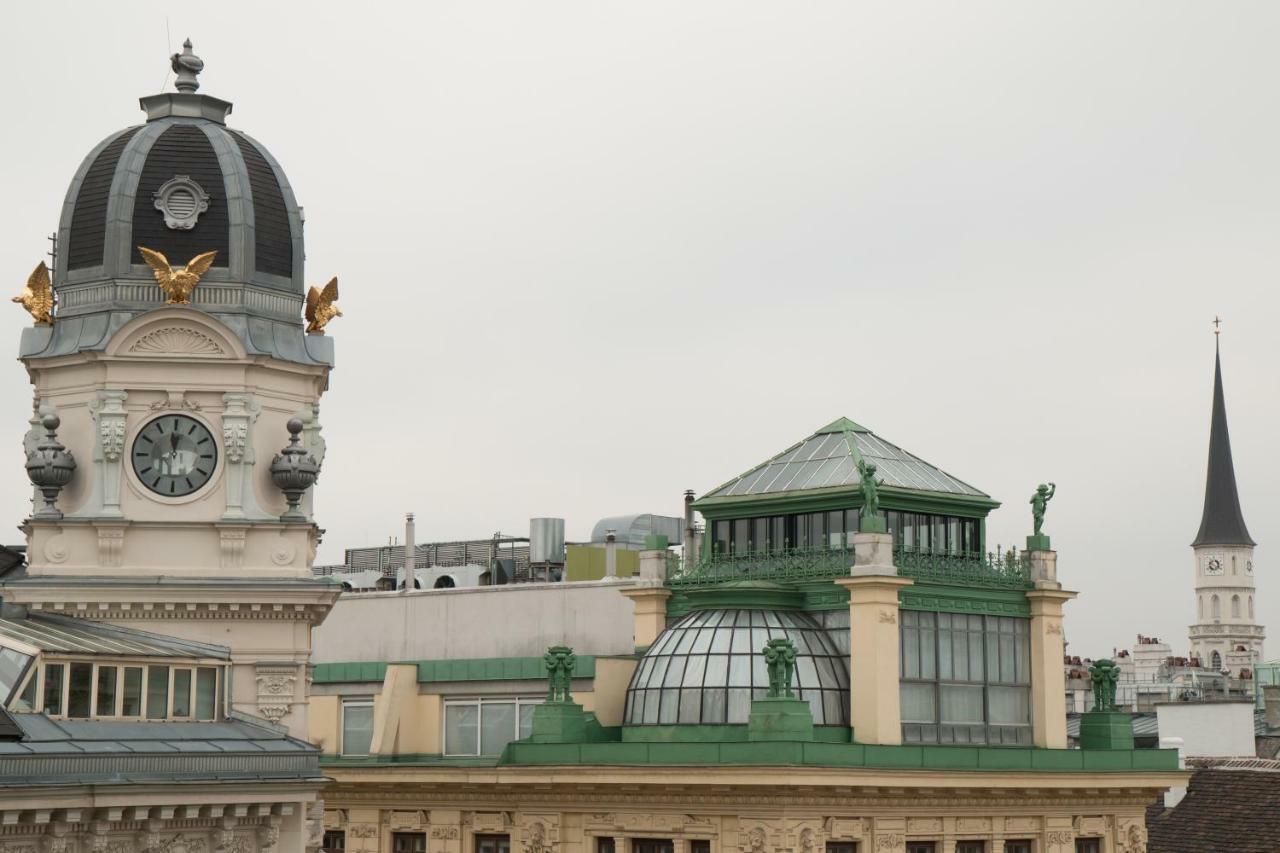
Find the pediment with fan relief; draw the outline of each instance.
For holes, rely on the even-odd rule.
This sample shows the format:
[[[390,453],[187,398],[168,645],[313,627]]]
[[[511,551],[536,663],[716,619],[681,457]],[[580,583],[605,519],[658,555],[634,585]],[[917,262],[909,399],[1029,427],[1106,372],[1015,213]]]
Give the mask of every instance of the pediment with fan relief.
[[[128,347],[128,354],[146,356],[179,356],[217,358],[225,358],[230,356],[221,341],[197,329],[176,325],[157,328],[142,335]]]

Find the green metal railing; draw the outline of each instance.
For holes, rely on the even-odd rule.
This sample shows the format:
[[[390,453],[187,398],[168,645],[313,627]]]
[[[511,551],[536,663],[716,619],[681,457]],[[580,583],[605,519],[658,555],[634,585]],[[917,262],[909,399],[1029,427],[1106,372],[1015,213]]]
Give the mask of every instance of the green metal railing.
[[[785,583],[830,579],[849,575],[854,562],[853,548],[820,548],[816,549],[794,549],[781,552],[734,555],[716,554],[695,563],[681,563],[678,558],[668,560],[668,585],[674,587],[706,586],[736,580],[761,580]],[[899,575],[923,581],[970,586],[1019,589],[1031,588],[1030,565],[1026,556],[1013,549],[986,554],[964,553],[936,553],[898,546],[894,550],[894,564]]]
[[[1031,588],[1030,562],[1025,554],[1020,554],[1014,549],[985,554],[971,553],[941,554],[898,546],[894,552],[894,562],[899,575],[918,580],[961,585],[1022,589]]]

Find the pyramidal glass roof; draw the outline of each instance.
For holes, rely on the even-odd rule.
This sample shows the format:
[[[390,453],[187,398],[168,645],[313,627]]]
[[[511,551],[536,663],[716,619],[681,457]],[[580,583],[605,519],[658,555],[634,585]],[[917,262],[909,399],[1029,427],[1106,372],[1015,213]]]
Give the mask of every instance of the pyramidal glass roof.
[[[887,486],[923,491],[988,498],[987,494],[876,435],[868,429],[846,418],[840,418],[807,438],[738,477],[704,495],[702,499],[760,495],[839,487],[857,486],[859,482],[858,460],[863,459],[877,466],[876,477]]]

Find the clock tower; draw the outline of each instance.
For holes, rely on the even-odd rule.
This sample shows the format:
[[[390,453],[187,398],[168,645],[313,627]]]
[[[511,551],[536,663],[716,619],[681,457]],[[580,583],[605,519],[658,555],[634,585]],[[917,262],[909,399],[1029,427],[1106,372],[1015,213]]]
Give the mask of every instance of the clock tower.
[[[1216,345],[1213,398],[1205,496],[1201,525],[1192,546],[1195,558],[1196,622],[1189,630],[1191,656],[1198,658],[1203,666],[1239,677],[1243,670],[1251,670],[1261,658],[1265,629],[1255,623],[1254,543],[1245,525],[1238,495],[1230,443],[1223,388],[1220,352]]]
[[[305,740],[307,667],[311,632],[338,596],[332,585],[314,580],[310,570],[321,531],[312,520],[310,490],[325,456],[318,405],[334,363],[332,340],[320,329],[304,331],[303,216],[286,175],[267,149],[246,133],[227,127],[231,103],[197,92],[202,64],[189,45],[174,60],[178,91],[141,98],[145,122],[112,134],[93,148],[75,173],[61,211],[52,289],[58,308],[22,333],[19,356],[35,389],[27,446],[29,471],[38,488],[32,514],[23,524],[28,546],[25,576],[4,579],[4,602],[37,613],[74,617],[227,648],[226,712],[270,721]]]

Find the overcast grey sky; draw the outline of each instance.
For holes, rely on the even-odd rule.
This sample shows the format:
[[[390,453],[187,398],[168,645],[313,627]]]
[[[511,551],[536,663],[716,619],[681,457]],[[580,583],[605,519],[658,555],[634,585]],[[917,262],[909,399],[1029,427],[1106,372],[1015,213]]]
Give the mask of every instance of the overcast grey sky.
[[[29,3],[7,8],[0,32],[0,78],[8,120],[0,141],[0,268],[15,293],[45,250],[69,180],[84,154],[107,133],[142,120],[135,99],[160,90],[169,54],[189,35],[206,63],[202,91],[236,103],[231,121],[274,151],[307,211],[307,280],[341,276],[343,317],[331,324],[339,361],[321,411],[330,450],[316,508],[327,533],[320,560],[400,533],[405,510],[419,514],[419,541],[525,533],[529,516],[564,515],[570,537],[586,537],[599,516],[628,512],[678,513],[683,488],[705,492],[843,414],[1004,501],[989,524],[991,542],[1020,543],[1031,526],[1027,498],[1040,480],[1059,484],[1046,526],[1059,552],[1061,580],[1082,594],[1067,610],[1071,652],[1097,655],[1155,633],[1183,653],[1193,612],[1191,548],[1202,505],[1212,372],[1211,317],[1222,314],[1226,390],[1241,498],[1258,551],[1259,620],[1280,631],[1277,537],[1278,310],[1280,5],[1265,3],[911,3],[591,2],[566,3]],[[7,480],[0,515],[16,525],[29,509],[20,449],[31,393],[17,362],[0,371],[0,395],[12,403],[0,426]],[[12,354],[26,315],[14,305],[0,319]]]

